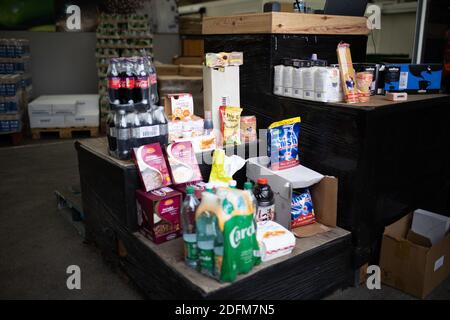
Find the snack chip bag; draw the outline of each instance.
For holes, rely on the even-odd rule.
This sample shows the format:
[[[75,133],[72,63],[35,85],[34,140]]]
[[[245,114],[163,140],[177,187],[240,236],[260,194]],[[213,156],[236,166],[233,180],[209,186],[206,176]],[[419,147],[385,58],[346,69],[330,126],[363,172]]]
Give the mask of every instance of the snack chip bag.
[[[231,282],[235,280],[238,274],[244,273],[248,273],[253,267],[261,262],[259,247],[256,235],[256,226],[253,218],[253,214],[255,209],[250,194],[241,190],[225,188],[218,188],[217,195],[220,199],[220,208],[216,213],[219,232],[223,235],[223,258],[216,260],[216,274],[221,282]]]
[[[308,188],[293,193],[291,203],[291,229],[311,224],[316,221],[315,216],[312,199],[310,192]]]
[[[272,170],[281,170],[293,167],[299,164],[299,152],[298,147],[300,130],[301,118],[299,117],[289,119],[273,123],[269,126],[267,136],[268,152],[268,156],[270,159]]]
[[[219,110],[220,110],[220,118],[222,141],[222,145],[228,145],[241,144],[241,137],[240,126],[242,109],[238,107],[221,106]]]

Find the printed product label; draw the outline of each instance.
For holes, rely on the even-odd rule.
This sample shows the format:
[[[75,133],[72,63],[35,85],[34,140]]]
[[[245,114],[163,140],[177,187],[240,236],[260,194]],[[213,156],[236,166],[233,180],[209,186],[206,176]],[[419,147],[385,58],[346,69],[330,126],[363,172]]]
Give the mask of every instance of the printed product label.
[[[184,243],[185,255],[185,259],[188,260],[197,260],[198,256],[198,248],[196,242],[189,242],[185,241]]]
[[[121,85],[121,82],[119,77],[112,77],[108,79],[108,88],[113,89],[119,89]]]
[[[126,140],[130,138],[131,137],[131,133],[129,129],[117,129],[116,131],[117,135],[117,139],[120,140]]]
[[[408,77],[408,72],[400,72],[399,87],[400,91],[401,90],[407,89]]]
[[[149,83],[152,84],[152,85],[157,83],[157,78],[156,74],[151,74],[149,77]]]
[[[129,89],[133,89],[135,86],[135,82],[134,78],[125,78],[120,80],[120,88]]]
[[[222,269],[222,265],[223,257],[222,255],[215,255],[214,260],[215,258],[215,273],[216,275],[220,275]]]
[[[272,205],[264,207],[262,206],[258,206],[257,209],[256,216],[255,218],[257,222],[262,221],[266,221],[270,220],[274,221],[275,219],[275,205]]]
[[[201,269],[210,270],[208,271],[213,271],[214,267],[214,252],[211,248],[211,250],[204,250],[200,249],[199,251],[199,255],[200,265]]]
[[[147,77],[137,77],[135,85],[136,88],[147,89],[149,88],[149,78]]]
[[[159,136],[160,134],[159,126],[157,125],[153,126],[139,127],[139,138],[145,138]]]

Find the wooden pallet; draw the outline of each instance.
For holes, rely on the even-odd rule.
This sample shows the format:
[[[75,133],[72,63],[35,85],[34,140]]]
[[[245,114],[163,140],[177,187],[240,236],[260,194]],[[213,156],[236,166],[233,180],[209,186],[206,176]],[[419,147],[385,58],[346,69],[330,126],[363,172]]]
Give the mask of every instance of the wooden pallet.
[[[99,127],[73,127],[71,128],[37,128],[31,129],[32,139],[41,139],[42,135],[49,134],[59,134],[59,138],[63,139],[67,139],[74,138],[74,134],[81,134],[89,133],[91,137],[97,137],[99,134]]]

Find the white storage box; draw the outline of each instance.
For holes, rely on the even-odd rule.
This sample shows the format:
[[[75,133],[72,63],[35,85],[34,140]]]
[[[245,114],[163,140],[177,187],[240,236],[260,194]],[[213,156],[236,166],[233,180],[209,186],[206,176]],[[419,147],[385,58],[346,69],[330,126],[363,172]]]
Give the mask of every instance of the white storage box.
[[[443,216],[438,214],[427,211],[425,210],[419,209],[414,211],[414,212],[411,230],[416,233],[430,239],[432,245],[439,243],[446,235],[450,228],[450,217]]]
[[[225,105],[237,107],[240,107],[240,89],[239,66],[229,66],[222,68],[210,68],[205,66],[203,72],[204,102],[205,110],[212,110],[212,115],[213,125],[215,130],[220,130],[220,112],[219,110],[220,106]]]
[[[99,114],[92,114],[90,115],[65,115],[65,125],[68,127],[95,127],[99,126]]]
[[[70,114],[74,115],[78,114],[85,115],[91,115],[99,112],[99,95],[47,95],[43,96],[40,96],[29,104],[29,115],[37,115]]]
[[[41,115],[42,116],[34,115],[30,115],[30,127],[33,128],[62,128],[66,127],[65,123],[65,119],[64,115],[47,115],[49,116]]]

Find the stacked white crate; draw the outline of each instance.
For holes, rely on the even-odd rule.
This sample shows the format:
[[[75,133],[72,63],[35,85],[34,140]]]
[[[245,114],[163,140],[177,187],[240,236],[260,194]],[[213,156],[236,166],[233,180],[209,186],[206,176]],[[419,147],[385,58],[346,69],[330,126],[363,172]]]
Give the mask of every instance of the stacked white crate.
[[[31,128],[58,128],[99,127],[99,110],[98,105],[99,99],[99,95],[94,94],[92,95],[50,95],[40,96],[29,104],[28,109]]]

